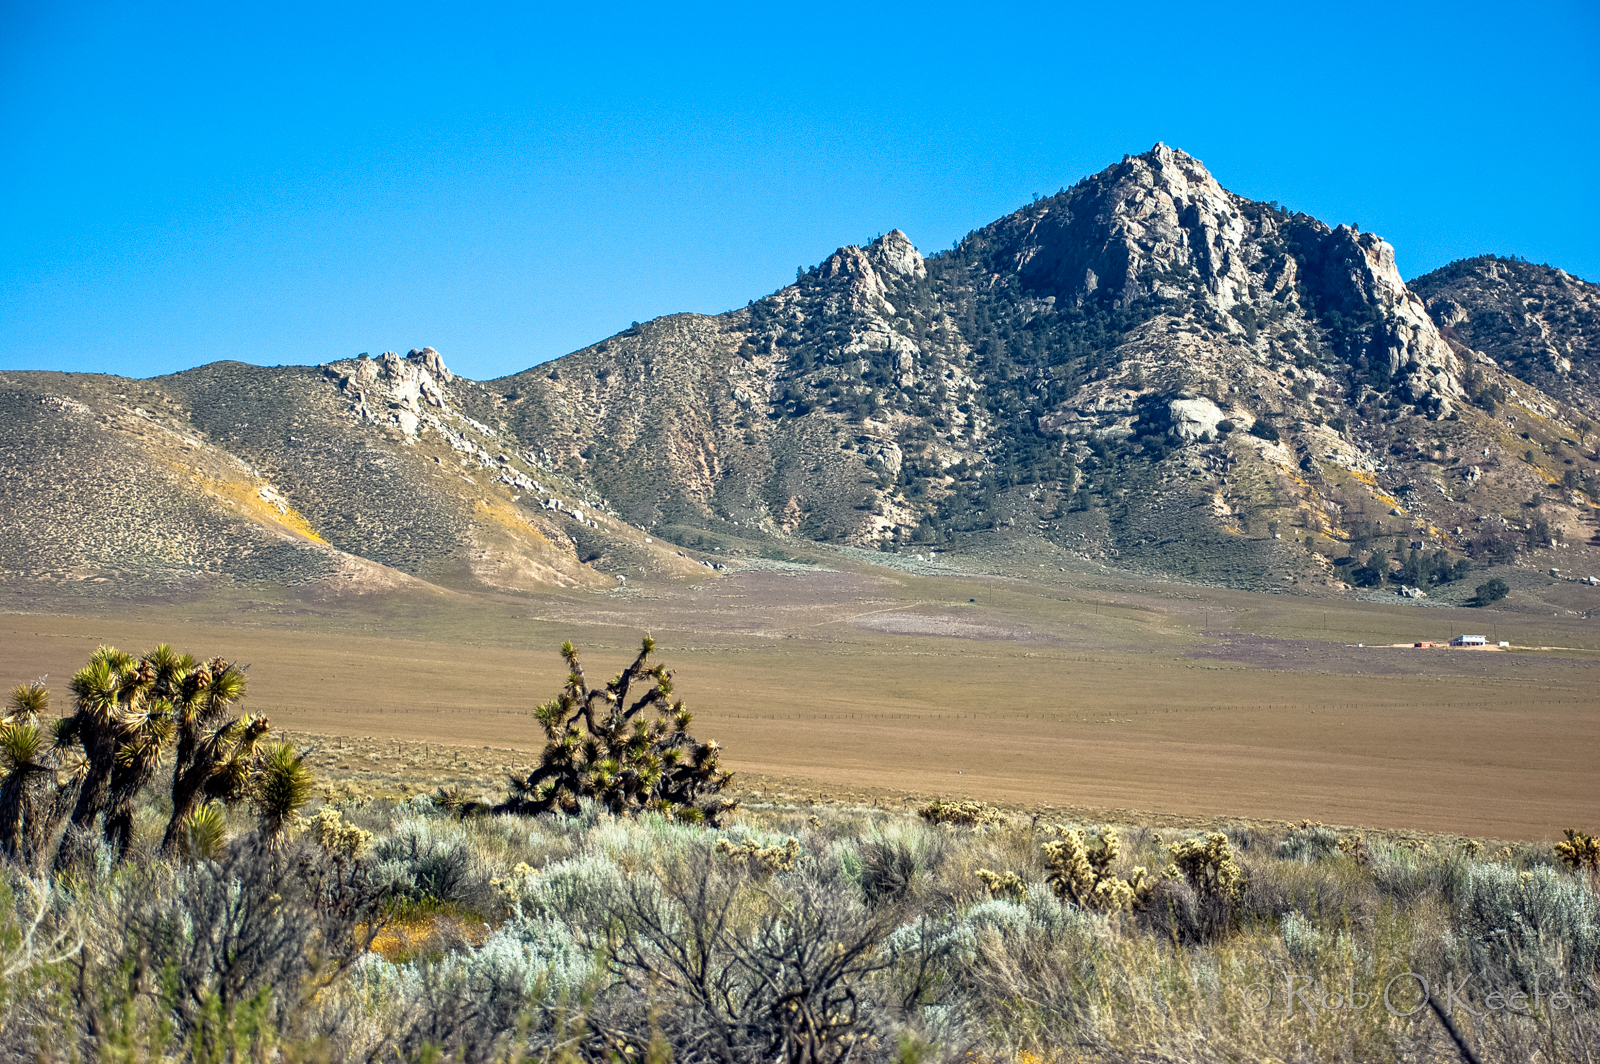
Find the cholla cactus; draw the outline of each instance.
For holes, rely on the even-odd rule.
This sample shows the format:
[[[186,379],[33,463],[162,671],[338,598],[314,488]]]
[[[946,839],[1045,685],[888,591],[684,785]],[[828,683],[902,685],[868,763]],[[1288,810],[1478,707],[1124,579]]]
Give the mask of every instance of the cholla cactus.
[[[1174,844],[1168,848],[1173,861],[1167,873],[1181,875],[1203,897],[1236,902],[1242,895],[1243,875],[1226,836],[1219,832],[1212,832],[1202,837]]]
[[[1121,841],[1115,827],[1108,827],[1090,837],[1078,829],[1059,829],[1062,838],[1044,844],[1042,848],[1046,859],[1047,881],[1057,896],[1086,908],[1109,912],[1130,910],[1147,902],[1155,886],[1144,867],[1135,867],[1126,881],[1115,875],[1110,869],[1120,855]]]
[[[789,836],[779,845],[764,847],[751,838],[737,847],[727,839],[717,839],[716,849],[731,861],[738,864],[748,864],[762,874],[791,871],[794,867],[800,852],[799,839]]]
[[[1339,840],[1338,846],[1341,853],[1351,857],[1360,865],[1364,866],[1370,864],[1371,858],[1365,844],[1364,837],[1360,832],[1351,836],[1343,837]]]
[[[986,890],[992,897],[1021,902],[1027,898],[1027,888],[1020,876],[1014,872],[997,873],[986,868],[976,870],[976,875],[983,884]]]
[[[1557,857],[1570,869],[1576,872],[1586,872],[1593,876],[1600,876],[1600,840],[1575,829],[1569,828],[1564,831],[1566,841],[1555,844],[1554,850]]]
[[[980,802],[966,800],[958,802],[936,800],[918,810],[919,816],[933,825],[948,824],[973,827],[1006,823],[1005,814],[997,808]]]
[[[513,868],[507,877],[495,877],[490,879],[489,884],[497,893],[502,903],[509,909],[521,904],[531,880],[538,874],[536,869],[525,862],[519,862]]]
[[[317,843],[333,857],[353,861],[369,846],[373,838],[372,833],[344,821],[339,810],[331,806],[325,806],[304,823]]]
[[[558,811],[575,815],[581,798],[592,798],[615,815],[653,811],[685,821],[719,824],[738,804],[718,797],[732,776],[719,770],[720,750],[715,741],[701,743],[688,734],[692,716],[681,701],[671,701],[671,673],[662,666],[648,664],[655,642],[647,636],[635,661],[603,688],[589,688],[576,651],[569,641],[560,650],[570,670],[564,692],[534,711],[548,741],[539,766],[526,777],[511,777],[511,793],[497,811],[532,814]]]

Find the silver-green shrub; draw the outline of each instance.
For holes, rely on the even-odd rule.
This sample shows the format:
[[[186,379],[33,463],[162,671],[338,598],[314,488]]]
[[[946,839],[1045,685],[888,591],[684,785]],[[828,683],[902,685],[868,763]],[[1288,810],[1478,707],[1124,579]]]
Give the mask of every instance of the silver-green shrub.
[[[1307,862],[1322,860],[1339,853],[1339,837],[1337,831],[1320,824],[1302,824],[1291,829],[1288,835],[1278,843],[1277,852],[1279,859]]]
[[[491,905],[494,897],[490,874],[458,824],[445,819],[403,819],[389,835],[372,845],[373,878],[376,883],[390,890],[396,898],[413,902],[432,901],[477,909]]]
[[[1527,991],[1533,989],[1536,976],[1565,981],[1595,976],[1600,952],[1600,897],[1583,881],[1546,867],[1523,872],[1498,863],[1474,863],[1465,874],[1459,896],[1460,945],[1472,970],[1493,976],[1503,973]]]

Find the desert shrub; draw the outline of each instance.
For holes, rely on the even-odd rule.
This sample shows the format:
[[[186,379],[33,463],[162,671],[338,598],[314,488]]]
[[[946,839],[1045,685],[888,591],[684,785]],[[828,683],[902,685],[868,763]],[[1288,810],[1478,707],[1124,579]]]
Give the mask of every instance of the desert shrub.
[[[902,839],[875,839],[863,843],[859,851],[861,862],[860,880],[864,896],[870,905],[899,903],[910,897],[914,889],[921,864],[914,848]]]
[[[475,911],[487,910],[494,904],[496,893],[490,882],[491,875],[466,839],[451,831],[448,822],[433,820],[408,820],[400,823],[393,832],[372,846],[373,880],[391,890],[396,899],[412,903],[431,902],[453,905]]]
[[[867,907],[838,864],[804,861],[791,873],[757,878],[747,869],[726,861],[705,841],[681,847],[652,866],[616,880],[599,904],[605,920],[581,926],[578,941],[602,954],[619,981],[613,987],[642,997],[648,988],[658,1010],[649,1018],[641,1010],[630,1021],[638,1045],[648,1042],[647,1021],[688,1059],[841,1061],[855,1057],[854,1044],[887,1037],[889,1016],[874,993],[872,977],[891,963],[880,948],[892,927]]]
[[[472,1062],[507,1059],[512,1041],[520,1035],[536,1046],[549,1044],[549,1036],[561,1030],[560,1017],[564,1011],[576,1011],[581,994],[593,985],[596,974],[591,953],[579,947],[565,922],[545,915],[518,914],[482,943],[405,965],[396,965],[370,954],[354,972],[354,981],[368,998],[383,1002],[394,1026],[388,1042],[402,1060],[433,1052]]]
[[[912,822],[888,826],[868,836],[859,843],[856,852],[860,865],[857,875],[863,896],[869,906],[900,905],[912,899],[947,863],[953,844],[947,834],[930,830],[921,823]]]
[[[1210,928],[1220,923],[1217,917],[1207,911],[1200,898],[1186,880],[1161,877],[1155,880],[1145,903],[1136,910],[1137,925],[1157,940],[1190,946],[1210,938]]]
[[[29,1026],[54,1017],[49,1010],[40,1010],[34,1003],[70,977],[71,965],[77,961],[90,932],[82,907],[74,907],[65,885],[59,880],[37,875],[9,873],[0,876],[0,1052],[10,1048],[18,1058],[29,1041]]]
[[[1521,871],[1492,862],[1470,866],[1462,884],[1459,900],[1459,927],[1462,947],[1471,970],[1504,975],[1530,993],[1536,976],[1575,979],[1594,976],[1600,959],[1600,900],[1586,884],[1548,868]]]
[[[1103,960],[1109,932],[1103,917],[1060,903],[1048,889],[1034,889],[1021,901],[990,899],[943,917],[925,917],[898,927],[887,944],[900,994],[928,1005],[928,1020],[945,1030],[953,1057],[961,1051],[963,1038],[1039,1051],[1082,1042],[1088,1005],[1084,989],[1096,981],[1096,960]]]
[[[1234,909],[1245,922],[1271,923],[1289,912],[1297,912],[1310,919],[1347,928],[1372,928],[1385,902],[1370,870],[1339,856],[1315,862],[1277,860],[1257,855],[1241,856],[1242,887],[1236,902],[1226,896],[1208,898],[1206,915],[1221,922]]]
[[[591,852],[547,866],[541,870],[523,907],[530,913],[541,913],[562,919],[576,925],[603,919],[603,901],[619,891],[624,874],[620,867],[604,855]]]
[[[1319,929],[1309,920],[1297,911],[1289,911],[1284,917],[1280,925],[1280,933],[1291,960],[1305,967],[1313,967],[1329,943],[1329,935]]]
[[[1004,824],[1006,820],[1005,814],[997,808],[983,803],[969,800],[957,801],[936,800],[917,810],[919,816],[930,824],[937,825],[949,824],[958,826],[975,827]]]
[[[1581,977],[1596,979],[1596,895],[1587,878],[1561,869],[1549,845],[1518,844],[1478,859],[1457,844],[1366,837],[1364,863],[1311,826],[1270,835],[1241,824],[1172,845],[1150,831],[1082,831],[1052,856],[1040,844],[1070,838],[1017,821],[957,831],[911,816],[825,806],[750,810],[717,831],[667,815],[614,815],[588,798],[569,817],[452,816],[425,800],[328,808],[271,848],[254,835],[173,859],[158,853],[167,811],[148,800],[134,809],[135,840],[125,859],[102,836],[89,838],[71,874],[53,880],[8,873],[0,907],[0,1059],[273,1059],[623,1062],[800,1060],[860,1064],[973,1060],[1436,1060],[1446,1045],[1427,1016],[1399,1024],[1380,1009],[1330,1018],[1249,1010],[1239,988],[1295,975],[1369,992],[1393,971],[1474,977],[1474,1002],[1493,987],[1563,984],[1576,1007],[1531,1018],[1503,1012],[1457,1019],[1486,1059],[1579,1061],[1600,1036],[1600,1008]],[[1086,909],[1066,883],[1088,891],[1139,864],[1157,868],[1173,862],[1130,913]],[[365,848],[338,840],[370,831]]]
[[[157,1057],[212,1060],[339,1036],[348,1018],[321,1007],[319,994],[346,973],[382,925],[382,896],[357,865],[336,865],[314,847],[272,848],[255,834],[230,844],[220,860],[123,868],[112,875],[74,878],[72,903],[80,917],[84,943],[53,992],[7,1003],[5,1056],[99,1058],[122,1043]]]
[[[895,928],[889,944],[891,949],[902,955],[915,948],[957,966],[974,963],[980,957],[982,941],[987,937],[996,939],[1004,946],[1011,946],[1030,938],[1058,946],[1065,936],[1095,926],[1082,909],[1063,906],[1046,891],[1036,891],[1021,898],[995,898],[981,901],[933,923],[935,934],[929,935],[917,921]]]
[[[1290,830],[1287,836],[1278,843],[1277,852],[1280,859],[1306,862],[1322,860],[1339,851],[1339,836],[1337,832],[1319,823],[1305,821]]]
[[[1369,840],[1370,869],[1374,885],[1382,895],[1402,904],[1411,904],[1435,894],[1451,905],[1455,905],[1467,872],[1477,861],[1465,851],[1455,850],[1437,854],[1414,847],[1376,840]]]

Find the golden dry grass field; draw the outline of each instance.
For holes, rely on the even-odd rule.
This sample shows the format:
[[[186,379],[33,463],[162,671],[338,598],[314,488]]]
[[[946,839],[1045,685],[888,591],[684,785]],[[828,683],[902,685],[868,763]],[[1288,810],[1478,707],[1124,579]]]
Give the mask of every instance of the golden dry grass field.
[[[1033,580],[922,575],[880,570],[747,569],[703,582],[611,592],[512,598],[426,593],[325,604],[272,595],[188,604],[155,603],[103,613],[41,608],[14,585],[0,592],[0,682],[8,686],[48,672],[59,700],[71,673],[101,642],[141,651],[160,641],[250,663],[250,708],[290,731],[364,741],[326,745],[317,758],[323,772],[354,774],[373,761],[417,791],[466,774],[488,788],[541,745],[528,709],[556,692],[565,674],[555,649],[567,638],[579,646],[591,679],[611,675],[651,630],[703,737],[717,738],[746,784],[878,799],[960,794],[1010,804],[1334,823],[1507,838],[1550,839],[1563,827],[1600,825],[1600,643],[1592,620],[1255,594],[1053,572]],[[1446,638],[1465,629],[1543,650],[1496,652],[1403,649],[1370,645]]]

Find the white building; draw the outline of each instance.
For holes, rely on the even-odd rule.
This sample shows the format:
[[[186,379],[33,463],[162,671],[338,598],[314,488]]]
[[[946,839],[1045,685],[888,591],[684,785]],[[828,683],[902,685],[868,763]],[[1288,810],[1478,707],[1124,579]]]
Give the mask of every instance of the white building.
[[[1455,647],[1482,647],[1487,645],[1487,640],[1485,636],[1479,635],[1461,635],[1451,640],[1450,646]]]

